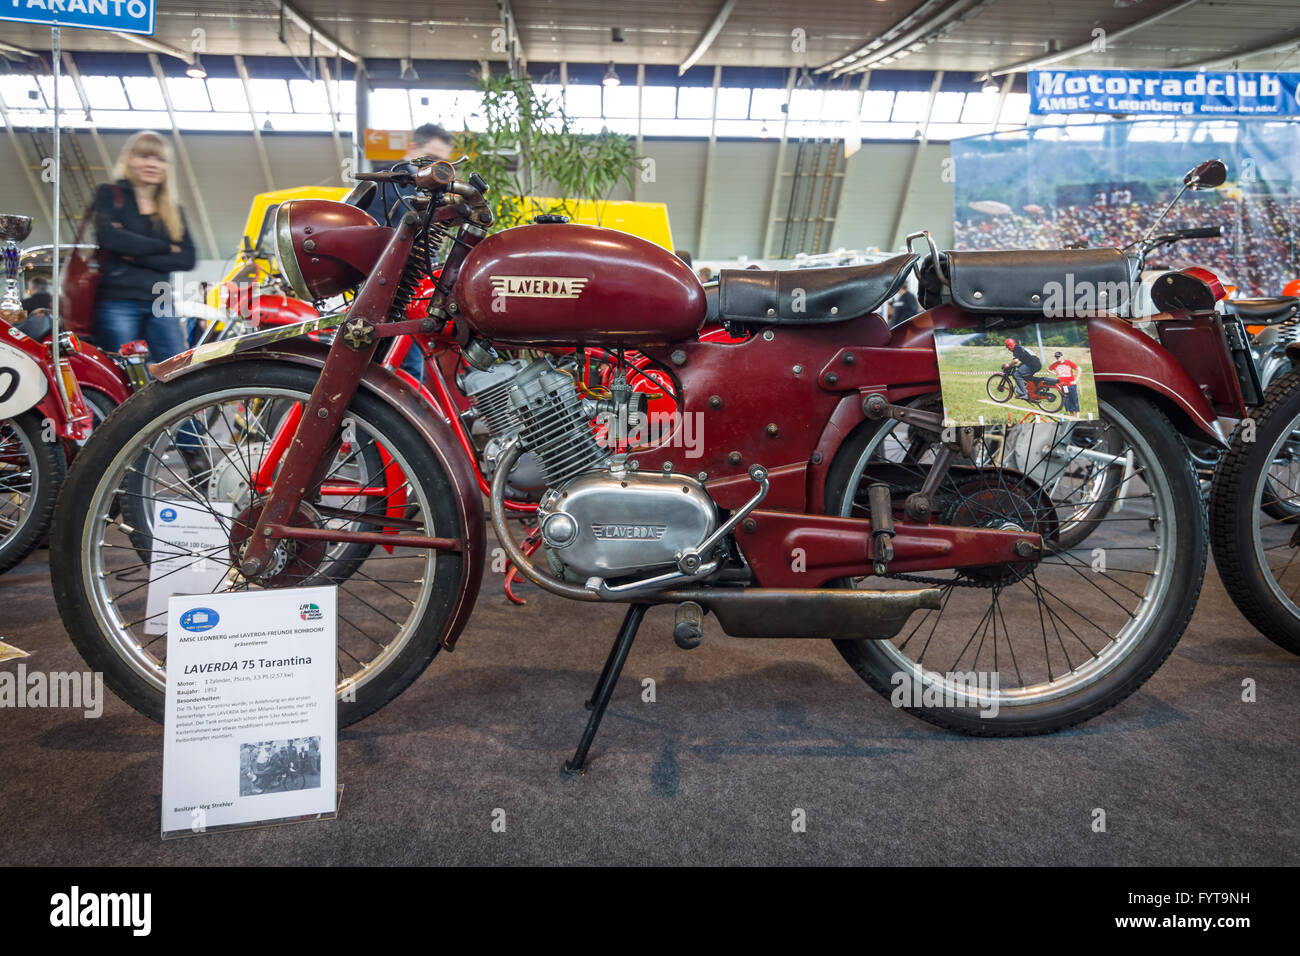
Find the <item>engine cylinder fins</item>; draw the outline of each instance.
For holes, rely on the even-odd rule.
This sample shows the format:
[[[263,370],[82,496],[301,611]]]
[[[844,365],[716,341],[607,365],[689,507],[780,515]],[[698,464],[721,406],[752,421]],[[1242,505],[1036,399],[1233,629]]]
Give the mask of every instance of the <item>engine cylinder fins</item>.
[[[485,370],[470,369],[462,378],[462,387],[492,437],[506,441],[519,432],[520,422],[508,399],[508,395],[515,379],[528,363],[523,360],[515,359],[493,365]]]
[[[522,446],[539,457],[548,484],[553,487],[575,476],[603,465],[611,456],[610,450],[601,446],[596,439],[590,419],[572,378],[551,366],[547,361],[538,359],[517,376],[508,392],[508,402],[520,422]]]

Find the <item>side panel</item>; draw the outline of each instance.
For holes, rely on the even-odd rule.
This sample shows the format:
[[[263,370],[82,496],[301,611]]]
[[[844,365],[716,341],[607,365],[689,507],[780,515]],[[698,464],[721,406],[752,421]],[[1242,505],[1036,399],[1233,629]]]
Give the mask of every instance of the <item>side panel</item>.
[[[442,413],[423,398],[418,390],[381,366],[373,365],[364,374],[360,387],[374,393],[390,404],[419,431],[437,456],[454,487],[461,519],[466,529],[466,543],[458,603],[440,640],[442,647],[452,650],[475,604],[481,583],[485,557],[485,519],[482,500],[472,466],[465,456]],[[328,347],[301,338],[269,347],[218,358],[214,362],[257,360],[289,362],[320,369],[328,356]]]

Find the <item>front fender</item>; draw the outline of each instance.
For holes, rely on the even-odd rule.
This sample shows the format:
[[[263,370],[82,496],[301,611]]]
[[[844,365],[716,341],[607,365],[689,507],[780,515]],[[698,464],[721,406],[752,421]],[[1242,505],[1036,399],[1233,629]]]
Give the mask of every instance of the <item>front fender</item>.
[[[1148,393],[1171,417],[1184,435],[1227,447],[1227,438],[1208,399],[1176,358],[1158,342],[1117,317],[1101,317],[1088,320],[1094,376],[1097,381],[1135,386]],[[918,314],[895,328],[890,345],[906,347],[933,347],[933,334],[936,329],[955,329],[979,327],[981,320],[950,304],[944,304],[932,310]]]
[[[476,474],[450,427],[444,413],[424,398],[419,390],[381,366],[372,363],[365,373],[359,386],[383,399],[416,428],[437,456],[453,486],[462,523],[465,529],[465,549],[457,604],[439,641],[448,651],[452,650],[472,611],[478,595],[485,561],[485,517]],[[167,382],[202,365],[235,361],[275,361],[302,365],[319,370],[325,363],[330,348],[309,340],[297,338],[274,345],[250,350],[232,350],[225,354],[179,364],[169,369],[172,359],[160,366],[166,374],[157,376]]]

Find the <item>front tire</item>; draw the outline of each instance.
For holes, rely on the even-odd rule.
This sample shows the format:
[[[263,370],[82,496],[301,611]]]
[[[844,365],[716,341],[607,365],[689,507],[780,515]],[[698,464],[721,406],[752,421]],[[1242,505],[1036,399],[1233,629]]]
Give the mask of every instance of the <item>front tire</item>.
[[[1016,736],[1049,733],[1080,723],[1116,705],[1144,683],[1172,651],[1187,625],[1199,594],[1206,558],[1205,512],[1185,447],[1168,419],[1148,401],[1117,391],[1100,398],[1101,425],[1114,430],[1137,463],[1131,477],[1109,491],[1115,497],[1081,554],[1061,545],[1052,526],[1071,508],[1090,507],[1090,502],[1043,504],[1042,487],[1024,471],[990,465],[991,430],[986,427],[971,460],[960,460],[965,473],[944,481],[942,507],[979,527],[1018,527],[1043,534],[1045,555],[1021,578],[1000,567],[931,573],[945,590],[943,609],[919,613],[892,641],[837,641],[837,650],[868,685],[917,717],[949,730],[976,736]],[[890,420],[865,423],[847,442],[831,468],[825,489],[828,514],[863,515],[867,485],[912,470],[922,482],[934,451],[899,458],[908,442],[896,434],[906,427]],[[1035,428],[1022,447],[1055,447],[1068,440],[1070,424],[1039,424],[1002,430],[999,457],[1018,445],[1016,429]],[[870,585],[916,587],[916,583],[875,578]],[[992,502],[981,512],[966,500]],[[894,487],[896,501],[914,488]],[[1071,604],[1071,586],[1084,596]],[[933,520],[945,524],[943,509]]]
[[[986,392],[993,401],[1000,403],[1008,403],[1014,395],[1014,390],[1009,384],[1007,376],[1002,373],[996,373],[988,378],[986,385]]]
[[[340,725],[352,724],[379,709],[410,685],[437,654],[440,638],[458,601],[464,557],[460,552],[376,548],[358,565],[343,569],[330,565],[328,552],[296,549],[275,579],[258,584],[236,575],[229,537],[250,524],[207,501],[204,483],[189,478],[174,440],[186,423],[214,408],[223,412],[204,420],[228,423],[255,402],[306,403],[319,374],[313,369],[252,359],[201,369],[167,383],[157,382],[133,396],[93,432],[69,472],[65,487],[68,506],[59,510],[51,536],[53,589],[64,625],[91,670],[102,671],[111,690],[154,721],[163,720],[166,680],[165,611],[159,635],[158,612],[149,613],[150,550],[142,557],[116,504],[126,491],[129,470],[146,454],[159,460],[170,483],[150,492],[147,513],[165,501],[170,509],[204,515],[226,536],[227,546],[199,554],[177,549],[156,530],[149,546],[161,548],[157,561],[171,561],[192,572],[201,561],[215,567],[215,590],[336,585],[339,605],[337,665]],[[406,496],[404,533],[471,540],[457,507],[455,489],[437,456],[414,427],[382,399],[363,390],[346,409],[358,439],[386,450],[401,473]],[[241,444],[234,427],[213,427],[203,434],[205,453],[246,471],[260,466],[247,441]],[[294,521],[319,527],[308,505]]]

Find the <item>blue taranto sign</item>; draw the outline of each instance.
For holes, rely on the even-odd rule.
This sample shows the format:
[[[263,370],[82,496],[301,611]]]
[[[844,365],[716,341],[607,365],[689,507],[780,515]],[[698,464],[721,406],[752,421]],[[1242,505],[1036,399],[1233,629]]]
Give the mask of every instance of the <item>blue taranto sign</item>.
[[[1097,113],[1172,116],[1300,116],[1300,73],[1267,71],[1227,72],[1083,70],[1046,70],[1029,72],[1030,111],[1036,114],[1059,113]]]
[[[71,27],[149,34],[154,33],[154,24],[156,0],[0,0],[0,20],[5,20]]]

